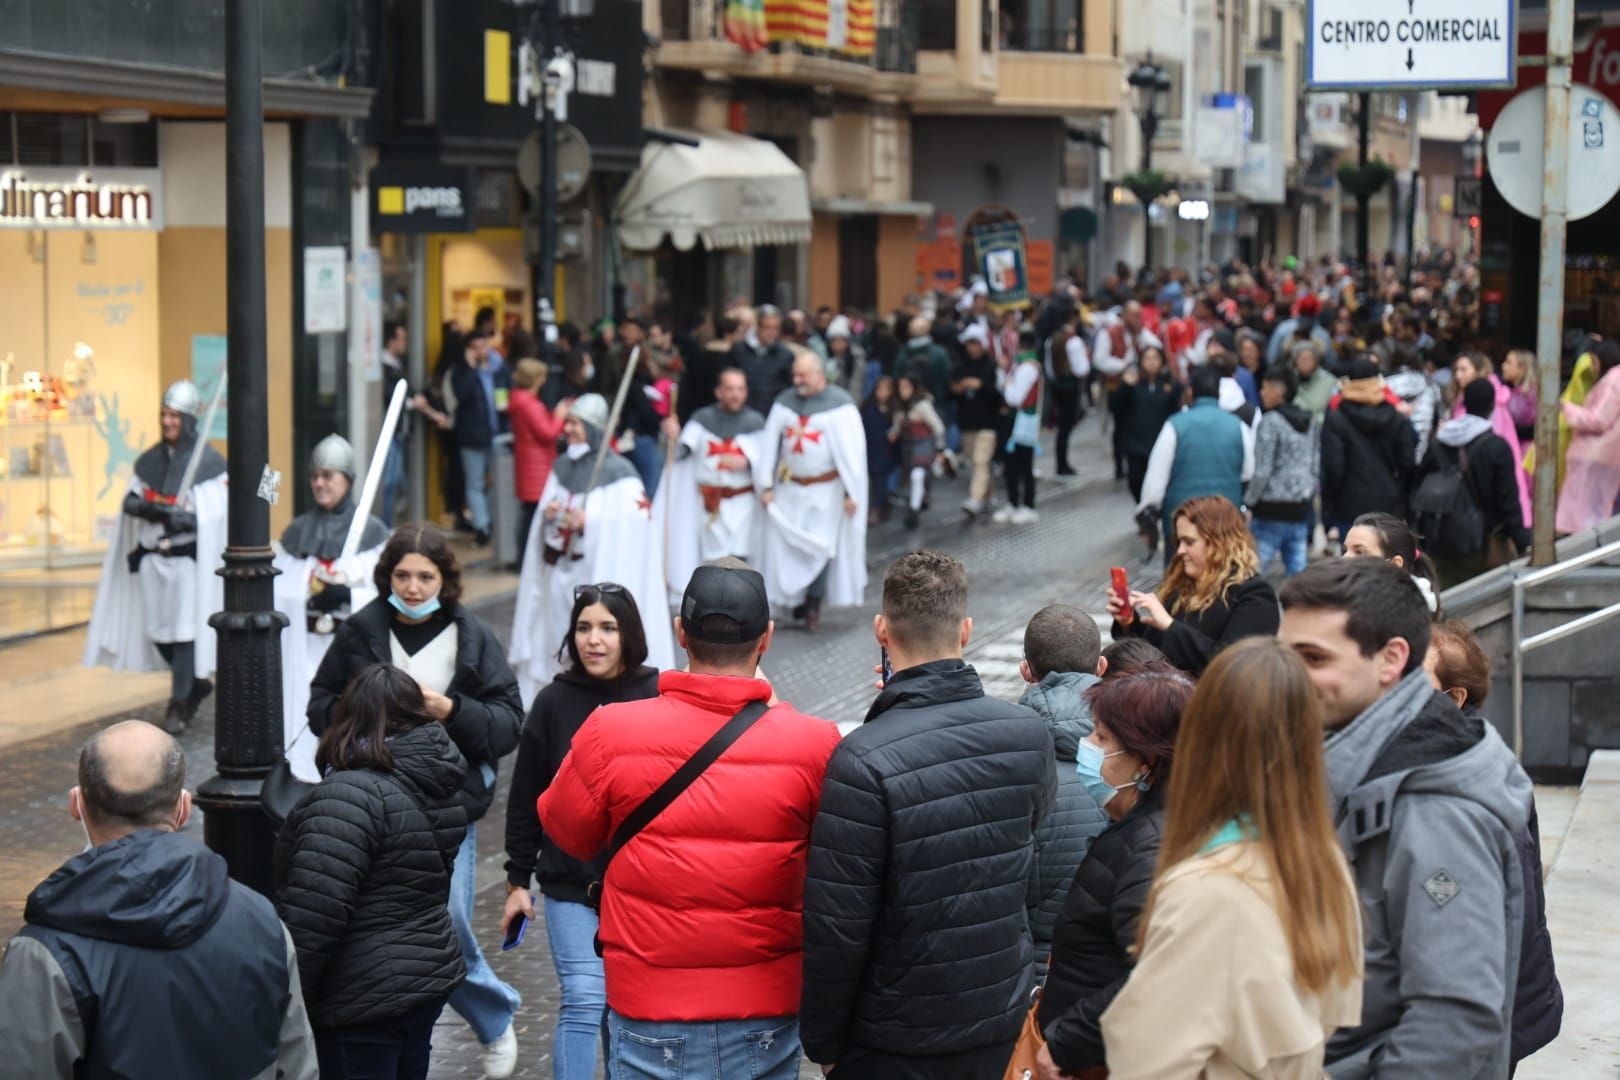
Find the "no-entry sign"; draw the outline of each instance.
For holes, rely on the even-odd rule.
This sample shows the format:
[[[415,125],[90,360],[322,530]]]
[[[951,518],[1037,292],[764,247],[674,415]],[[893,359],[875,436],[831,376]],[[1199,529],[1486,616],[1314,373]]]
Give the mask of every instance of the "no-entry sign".
[[[1322,90],[1369,89],[1485,88],[1515,84],[1515,0],[1311,0],[1308,4],[1307,87]]]

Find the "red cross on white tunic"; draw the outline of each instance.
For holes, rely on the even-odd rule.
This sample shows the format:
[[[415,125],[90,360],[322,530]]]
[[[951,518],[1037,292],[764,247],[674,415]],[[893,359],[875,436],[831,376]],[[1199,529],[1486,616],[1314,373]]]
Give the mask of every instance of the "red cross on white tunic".
[[[823,433],[819,431],[814,431],[808,428],[810,417],[806,415],[799,415],[797,426],[789,425],[784,432],[784,436],[793,442],[791,450],[794,455],[803,455],[805,441],[819,444]]]
[[[652,514],[652,503],[648,496],[643,492],[638,498],[636,504],[637,508],[645,513],[650,521]]]
[[[727,456],[736,455],[741,453],[733,438],[727,438],[717,441],[710,438],[705,456]]]

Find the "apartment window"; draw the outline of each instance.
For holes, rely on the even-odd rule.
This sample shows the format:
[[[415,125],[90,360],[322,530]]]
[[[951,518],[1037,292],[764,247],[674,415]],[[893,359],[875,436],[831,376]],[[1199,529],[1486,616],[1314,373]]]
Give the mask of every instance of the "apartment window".
[[[1245,67],[1245,94],[1250,102],[1252,117],[1251,141],[1258,143],[1266,143],[1268,136],[1266,126],[1265,83],[1264,71],[1258,64]]]
[[[1017,51],[1078,52],[1083,50],[1083,30],[1080,0],[1000,0],[1000,45],[1002,49]]]
[[[920,49],[934,51],[956,51],[956,0],[916,0],[915,5],[920,11],[918,42]]]

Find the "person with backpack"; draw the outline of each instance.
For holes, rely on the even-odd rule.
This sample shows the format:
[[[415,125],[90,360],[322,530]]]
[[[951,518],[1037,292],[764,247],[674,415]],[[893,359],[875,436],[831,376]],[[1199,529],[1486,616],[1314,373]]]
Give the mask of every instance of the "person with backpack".
[[[1496,387],[1486,379],[1477,379],[1463,388],[1464,415],[1446,421],[1437,432],[1412,501],[1413,523],[1438,567],[1445,587],[1472,577],[1527,550],[1532,536],[1522,517],[1516,475],[1518,467],[1512,447],[1492,429],[1491,417],[1496,407]]]
[[[1415,436],[1411,422],[1388,401],[1382,376],[1372,355],[1366,353],[1348,362],[1339,397],[1329,408],[1320,435],[1323,523],[1338,530],[1341,540],[1351,522],[1367,512],[1385,512],[1401,518],[1406,515],[1408,486],[1415,462]]]

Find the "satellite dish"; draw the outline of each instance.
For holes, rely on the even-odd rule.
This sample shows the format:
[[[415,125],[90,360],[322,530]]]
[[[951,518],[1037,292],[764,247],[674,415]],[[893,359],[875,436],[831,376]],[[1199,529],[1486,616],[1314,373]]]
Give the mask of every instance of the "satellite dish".
[[[582,133],[570,123],[559,123],[557,129],[557,195],[559,202],[570,202],[583,192],[593,167],[592,152]],[[541,169],[540,136],[537,131],[530,134],[520,148],[517,160],[517,170],[520,183],[530,195],[538,195]]]
[[[1567,218],[1572,221],[1588,217],[1606,205],[1620,189],[1620,110],[1601,92],[1577,82],[1571,89],[1567,178]],[[1531,218],[1540,219],[1542,208],[1546,91],[1543,85],[1518,93],[1501,112],[1487,139],[1488,169],[1497,188],[1510,206]]]

